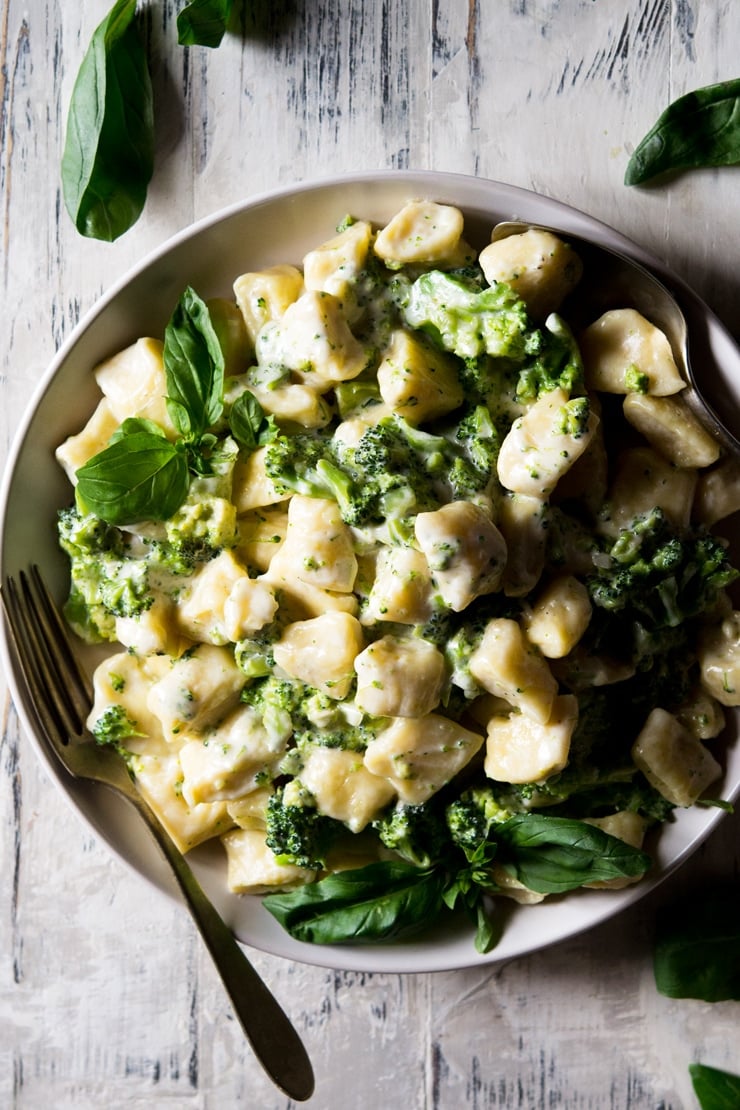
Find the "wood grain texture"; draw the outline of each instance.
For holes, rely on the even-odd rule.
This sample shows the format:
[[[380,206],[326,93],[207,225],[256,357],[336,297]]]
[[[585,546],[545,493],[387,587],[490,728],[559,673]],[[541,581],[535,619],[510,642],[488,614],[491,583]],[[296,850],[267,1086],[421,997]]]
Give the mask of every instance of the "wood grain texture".
[[[57,348],[103,290],[167,236],[219,207],[296,180],[377,168],[432,168],[490,177],[556,197],[617,227],[672,263],[737,334],[740,195],[734,170],[699,172],[662,187],[628,191],[621,182],[629,153],[670,99],[697,86],[736,75],[740,14],[730,0],[253,0],[218,52],[176,47],[173,0],[140,5],[152,62],[158,124],[156,170],[144,216],[131,232],[111,246],[78,237],[63,208],[58,177],[66,108],[81,55],[108,3],[62,4],[56,0],[1,0],[0,129],[1,242],[0,457],[4,462],[25,405]],[[656,994],[649,960],[655,907],[711,875],[738,874],[740,817],[729,818],[688,866],[637,907],[584,936],[503,965],[443,974],[410,976],[345,974],[252,954],[307,1041],[318,1075],[315,1110],[587,1110],[690,1110],[695,1106],[686,1066],[693,1059],[738,1071],[738,1005],[670,1001]],[[2,686],[0,771],[0,1106],[21,1110],[152,1110],[286,1110],[288,1105],[257,1068],[185,914],[118,862],[90,835],[40,769]]]

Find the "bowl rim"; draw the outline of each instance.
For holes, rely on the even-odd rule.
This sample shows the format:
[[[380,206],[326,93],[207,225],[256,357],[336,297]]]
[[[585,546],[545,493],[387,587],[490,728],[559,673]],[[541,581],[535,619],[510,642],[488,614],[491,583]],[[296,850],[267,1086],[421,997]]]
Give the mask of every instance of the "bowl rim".
[[[470,175],[429,170],[385,170],[316,177],[264,191],[222,207],[182,227],[148,252],[122,274],[89,307],[59,347],[30,396],[10,446],[0,488],[0,574],[4,580],[9,501],[23,445],[49,387],[89,327],[131,283],[179,247],[208,230],[258,208],[341,188],[395,185],[421,189],[427,195],[470,191],[471,198],[461,197],[459,208],[470,209],[473,195],[490,193],[490,207],[507,202],[515,213],[536,203],[557,215],[553,225],[586,238],[607,238],[612,246],[650,268],[680,291],[700,317],[722,333],[737,353],[738,348],[727,330],[697,294],[658,258],[609,225],[568,204],[518,186]],[[475,953],[470,935],[469,952],[457,952],[454,958],[433,958],[422,937],[403,946],[315,946],[296,942],[258,943],[240,935],[241,940],[271,954],[319,966],[358,971],[404,973],[450,970],[493,963],[530,953],[571,938],[602,923],[646,896],[686,861],[715,828],[725,814],[717,808],[703,815],[701,826],[684,848],[655,874],[628,888],[593,900],[594,907],[583,921],[573,913],[555,936],[544,936],[518,949],[505,946],[481,957]],[[147,871],[116,843],[109,830],[84,809],[65,772],[46,752],[37,737],[37,727],[11,651],[5,621],[0,620],[0,656],[13,702],[25,733],[47,773],[79,817],[131,871],[177,901],[176,888],[165,872]],[[202,870],[194,859],[196,874],[215,902],[219,900],[218,886],[208,867]],[[731,795],[740,793],[740,781]]]

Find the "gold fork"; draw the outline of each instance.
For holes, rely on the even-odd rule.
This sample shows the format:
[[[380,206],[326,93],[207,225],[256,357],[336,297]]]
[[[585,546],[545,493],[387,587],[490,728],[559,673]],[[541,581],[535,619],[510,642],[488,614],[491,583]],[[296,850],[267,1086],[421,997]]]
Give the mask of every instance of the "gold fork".
[[[188,863],[135,786],[124,760],[115,750],[94,744],[85,724],[93,702],[90,681],[76,659],[62,618],[36,565],[7,578],[1,592],[10,634],[38,721],[40,739],[71,776],[105,785],[125,797],[141,815],[166,859],[221,979],[252,1049],[269,1076],[281,1090],[294,1100],[305,1101],[314,1091],[314,1078],[311,1063],[297,1032],[244,953],[232,933],[201,888]]]

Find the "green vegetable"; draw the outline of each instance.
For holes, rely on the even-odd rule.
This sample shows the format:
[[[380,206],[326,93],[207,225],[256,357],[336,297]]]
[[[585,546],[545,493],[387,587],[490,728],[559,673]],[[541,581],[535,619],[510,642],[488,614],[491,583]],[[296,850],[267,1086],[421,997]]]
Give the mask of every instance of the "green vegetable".
[[[142,210],[153,169],[154,135],[152,90],[145,49],[135,24],[136,0],[119,0],[95,31],[75,82],[69,109],[61,172],[65,204],[78,230],[85,236],[112,242],[136,222]]]
[[[462,906],[477,924],[477,950],[487,952],[499,933],[483,897],[497,890],[489,865],[494,859],[532,890],[549,893],[569,891],[590,882],[643,874],[650,865],[650,857],[600,830],[583,822],[532,814],[514,816],[491,828],[488,840],[458,859],[448,853],[437,865],[422,866],[386,860],[354,871],[345,871],[287,893],[267,896],[263,904],[293,937],[315,943],[386,940],[407,934],[434,920],[445,907],[452,909]]]
[[[268,417],[254,394],[247,390],[236,399],[232,406],[229,415],[229,422],[232,433],[241,447],[250,450],[270,442],[279,434],[273,416]]]
[[[740,79],[733,79],[697,89],[680,97],[669,105],[641,141],[629,160],[624,180],[626,185],[641,184],[660,174],[687,169],[736,164],[740,161]]]
[[[232,7],[232,0],[191,0],[177,15],[178,41],[181,45],[199,45],[211,48],[219,46],[226,31]]]
[[[419,868],[405,862],[381,861],[356,870],[340,872],[288,893],[268,895],[262,903],[289,934],[298,940],[320,944],[340,943],[355,940],[370,942],[387,941],[407,936],[429,925],[438,915],[443,905],[442,896],[445,880],[443,873],[433,868]]]
[[[176,446],[161,436],[142,431],[129,434],[119,434],[109,446],[94,456],[77,471],[77,498],[86,511],[94,513],[109,524],[127,525],[146,520],[166,520],[176,511],[187,493],[189,478],[186,457]]]
[[[732,1074],[719,1069],[697,1063],[689,1065],[689,1070],[695,1092],[702,1110],[736,1110],[740,1105],[740,1075]]]
[[[420,805],[404,805],[399,803],[373,822],[372,826],[385,846],[399,854],[404,860],[422,868],[436,862],[449,853],[449,841],[443,815],[435,801]]]
[[[69,596],[65,606],[66,619],[80,636],[89,642],[111,641],[116,639],[115,617],[136,617],[149,608],[153,601],[149,580],[148,566],[145,560],[132,557],[120,533],[91,514],[81,514],[75,509],[66,509],[59,514],[58,531],[60,546],[69,555],[71,580]]]
[[[313,798],[294,779],[285,787],[281,787],[269,799],[266,817],[266,842],[280,864],[291,864],[305,869],[318,870],[325,866],[327,854],[342,829],[342,824],[322,814],[316,808]]]
[[[97,743],[101,745],[110,745],[123,753],[125,750],[123,741],[131,737],[146,735],[138,731],[138,723],[129,717],[124,707],[118,704],[108,706],[94,724],[92,730],[93,735]]]
[[[495,842],[501,846],[497,859],[527,887],[541,893],[562,893],[592,882],[625,877],[633,878],[643,875],[652,864],[649,856],[596,827],[580,821],[537,814],[518,814],[495,828]]]
[[[207,306],[191,287],[187,286],[165,330],[163,358],[167,385],[167,406],[170,417],[185,441],[197,442],[211,426],[217,422],[223,410],[224,358],[220,342],[211,322]]]
[[[208,430],[217,423],[223,413],[224,357],[206,305],[189,286],[184,292],[166,328],[163,357],[167,389],[168,412],[181,438],[173,444],[166,438],[162,429],[151,421],[132,418],[124,422],[112,437],[108,447],[94,456],[77,471],[77,495],[85,511],[94,513],[110,524],[125,526],[147,520],[168,520],[176,514],[189,494],[191,470],[200,475],[217,475],[226,457],[230,476],[235,459],[236,445],[220,444]]]
[[[660,993],[672,998],[693,998],[711,1002],[730,1000],[740,1001],[740,885],[709,893],[693,892],[691,898],[678,905],[669,905],[658,915],[654,953],[654,970],[656,985]]]
[[[628,528],[623,529],[609,550],[610,565],[598,571],[587,583],[593,604],[612,613],[622,612],[651,629],[678,628],[687,620],[711,608],[721,591],[739,576],[729,561],[726,549],[720,541],[708,533],[699,532],[683,537],[671,526],[661,509],[656,508],[633,519]]]

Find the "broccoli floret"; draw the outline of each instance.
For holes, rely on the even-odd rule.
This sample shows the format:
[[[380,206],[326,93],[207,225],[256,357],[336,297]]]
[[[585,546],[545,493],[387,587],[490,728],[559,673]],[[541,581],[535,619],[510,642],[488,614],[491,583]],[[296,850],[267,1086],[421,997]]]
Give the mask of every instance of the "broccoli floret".
[[[203,453],[197,457],[203,469],[198,476],[191,479],[187,495],[181,506],[165,523],[167,542],[178,552],[183,552],[199,561],[207,560],[223,548],[233,546],[237,539],[236,508],[231,500],[233,471],[238,455],[238,447],[234,440],[228,437],[215,447],[210,455]]]
[[[59,542],[70,558],[70,593],[64,608],[65,616],[75,632],[88,642],[112,641],[116,639],[115,618],[138,616],[154,603],[149,580],[149,569],[145,559],[132,557],[120,531],[91,515],[79,513],[77,509],[70,508],[60,513],[58,525]]]
[[[476,358],[484,354],[524,361],[528,354],[537,352],[540,340],[529,319],[525,305],[509,285],[500,282],[484,290],[467,277],[432,270],[418,278],[413,284],[403,314],[408,325],[426,332],[441,346],[464,359]]]
[[[535,401],[541,394],[560,388],[570,395],[583,390],[584,370],[579,348],[572,333],[562,318],[553,313],[546,321],[544,331],[540,332],[540,346],[520,372],[516,392],[517,399],[521,402]]]
[[[593,604],[612,613],[625,612],[649,629],[674,628],[708,610],[715,604],[720,592],[738,577],[738,571],[731,566],[722,542],[706,532],[681,536],[676,533],[659,507],[634,519],[628,528],[622,530],[608,552],[612,565],[600,568],[587,582]]]
[[[92,732],[96,742],[102,746],[111,746],[125,756],[128,754],[123,743],[127,739],[144,735],[139,731],[137,722],[131,719],[124,707],[119,704],[112,704],[107,707],[93,725]]]
[[[337,501],[344,520],[349,521],[362,512],[364,499],[361,488],[354,483],[352,474],[343,469],[338,460],[330,440],[324,436],[306,433],[290,436],[277,436],[267,447],[265,458],[265,469],[277,490],[286,494],[295,493],[318,498],[332,498]]]
[[[449,851],[449,836],[443,811],[434,801],[419,805],[397,805],[372,822],[372,826],[385,846],[402,856],[405,860],[419,867],[427,867],[440,861]]]
[[[268,629],[254,634],[251,638],[239,641],[234,648],[235,661],[246,677],[250,679],[261,678],[271,675],[275,666],[273,650],[273,639]]]
[[[486,785],[472,788],[462,793],[458,799],[448,805],[445,814],[450,837],[455,844],[465,852],[467,858],[471,859],[478,848],[488,840],[490,831],[493,825],[505,821],[511,817],[515,811],[502,804],[496,794],[493,786]]]
[[[266,842],[280,864],[290,864],[310,870],[321,870],[325,865],[327,855],[343,828],[341,823],[320,813],[311,794],[297,780],[293,780],[279,789],[269,799],[266,814]]]
[[[256,679],[242,690],[241,701],[255,708],[262,718],[262,723],[269,735],[278,742],[288,740],[293,733],[300,706],[305,697],[306,686],[297,680],[282,679],[273,674],[265,678]]]
[[[377,381],[361,378],[336,384],[334,391],[337,407],[342,420],[365,413],[377,405],[382,403],[382,399]]]

